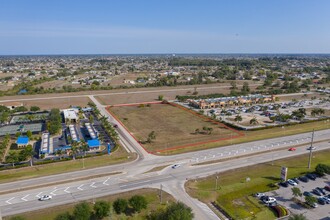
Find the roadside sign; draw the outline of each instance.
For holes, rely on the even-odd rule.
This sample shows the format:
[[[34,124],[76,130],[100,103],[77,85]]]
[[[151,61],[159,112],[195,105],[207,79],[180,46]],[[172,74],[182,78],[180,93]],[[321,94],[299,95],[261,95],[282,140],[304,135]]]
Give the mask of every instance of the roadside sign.
[[[281,180],[286,181],[287,177],[288,168],[286,167],[282,167],[281,170]]]

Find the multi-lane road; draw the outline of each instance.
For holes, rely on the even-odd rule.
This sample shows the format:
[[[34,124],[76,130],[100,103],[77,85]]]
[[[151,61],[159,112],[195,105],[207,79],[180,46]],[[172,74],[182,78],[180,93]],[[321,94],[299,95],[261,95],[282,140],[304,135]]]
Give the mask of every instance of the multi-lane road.
[[[163,189],[170,193],[177,199],[187,204],[193,209],[196,219],[219,219],[209,207],[195,199],[191,198],[184,190],[184,183],[187,179],[205,176],[231,169],[247,166],[277,159],[306,153],[306,146],[308,146],[311,140],[311,134],[309,133],[264,140],[206,150],[170,156],[157,156],[146,153],[143,149],[137,142],[105,109],[93,96],[88,96],[97,106],[100,110],[102,114],[107,116],[110,122],[118,124],[118,131],[121,142],[129,151],[136,152],[139,156],[137,160],[128,163],[96,168],[89,170],[84,170],[33,179],[18,181],[10,183],[0,184],[0,207],[2,215],[11,215],[33,210],[45,208],[103,196],[140,188],[151,187],[158,188],[162,185]],[[317,150],[320,150],[329,148],[329,130],[316,131],[314,139],[317,143]],[[40,202],[37,198],[44,194],[52,195],[53,199],[46,202]],[[153,168],[166,165],[168,166],[160,171],[147,172]],[[288,152],[288,148],[296,145],[300,145],[295,152]],[[203,165],[195,165],[197,164],[213,160],[217,162]],[[174,169],[170,168],[174,164],[181,164],[180,168]],[[227,160],[231,158],[236,158],[232,160]]]

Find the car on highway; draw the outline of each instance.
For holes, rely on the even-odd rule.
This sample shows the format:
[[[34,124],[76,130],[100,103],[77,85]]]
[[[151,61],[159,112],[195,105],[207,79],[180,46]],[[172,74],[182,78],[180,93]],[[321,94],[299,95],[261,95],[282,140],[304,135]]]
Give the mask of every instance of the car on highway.
[[[289,184],[293,186],[296,186],[298,184],[296,182],[291,179],[289,179],[287,180],[288,184]]]
[[[175,164],[171,167],[174,169],[178,168],[182,165],[178,164]]]
[[[114,129],[115,128],[118,128],[118,125],[117,124],[113,124]]]
[[[296,151],[296,148],[292,147],[287,150],[291,151]]]
[[[306,149],[308,150],[315,150],[317,148],[313,146],[314,147],[311,146]]]
[[[48,195],[44,195],[40,197],[39,200],[40,201],[45,201],[53,199],[52,198],[52,196]]]

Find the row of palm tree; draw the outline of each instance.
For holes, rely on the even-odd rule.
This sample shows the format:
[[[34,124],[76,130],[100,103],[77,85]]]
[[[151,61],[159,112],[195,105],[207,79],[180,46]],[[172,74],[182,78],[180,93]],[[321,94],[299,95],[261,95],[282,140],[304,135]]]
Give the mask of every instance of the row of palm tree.
[[[86,153],[89,149],[88,144],[83,140],[79,141],[81,142],[76,141],[72,141],[71,145],[70,156],[72,156],[72,159],[75,160],[77,155],[78,154],[82,152],[85,157],[86,155]],[[62,159],[63,155],[67,154],[66,153],[66,151],[62,149],[58,149],[56,152],[56,155],[60,157],[60,161]]]

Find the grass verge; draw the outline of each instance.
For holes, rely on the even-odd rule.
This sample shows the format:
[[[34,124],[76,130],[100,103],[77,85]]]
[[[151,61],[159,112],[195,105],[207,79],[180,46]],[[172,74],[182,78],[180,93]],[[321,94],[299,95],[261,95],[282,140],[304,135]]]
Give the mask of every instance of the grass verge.
[[[264,192],[276,189],[276,183],[280,181],[280,170],[282,166],[288,167],[288,178],[296,177],[310,171],[313,171],[317,164],[322,163],[330,165],[330,150],[326,150],[313,153],[312,167],[309,171],[307,167],[308,161],[308,154],[274,161],[273,166],[271,162],[256,165],[228,171],[200,179],[188,181],[185,186],[188,193],[192,196],[206,203],[214,201],[230,215],[236,219],[251,219],[255,216],[259,219],[275,219],[275,216],[269,209],[262,205],[254,198],[251,195],[257,192]],[[215,190],[216,178],[218,175],[218,188]]]
[[[93,157],[85,158],[84,161],[81,159],[59,162],[41,165],[30,167],[26,167],[15,169],[6,170],[0,171],[0,183],[2,183],[20,180],[39,177],[44,176],[51,175],[68,172],[104,166],[131,161],[136,159],[136,154],[130,154],[125,151],[121,146],[118,149],[110,155],[97,156]]]
[[[155,189],[146,188],[144,189],[135,190],[119,194],[112,195],[99,198],[96,199],[97,202],[99,200],[107,201],[111,203],[118,198],[128,199],[135,195],[141,195],[145,197],[148,202],[148,207],[146,210],[142,210],[140,214],[131,214],[127,216],[125,214],[117,215],[113,210],[111,213],[111,219],[114,220],[130,219],[133,220],[144,220],[149,213],[156,210],[165,208],[168,203],[175,202],[175,199],[169,194],[163,191],[162,195],[163,203],[160,203],[159,194],[159,190]],[[44,209],[25,213],[19,214],[27,219],[25,220],[50,220],[54,219],[57,215],[61,213],[68,212],[72,214],[73,209],[76,204],[70,204],[66,205],[56,206],[49,209]],[[8,216],[3,219],[6,220],[10,219],[13,216]],[[86,201],[90,204],[96,201],[88,200]]]

